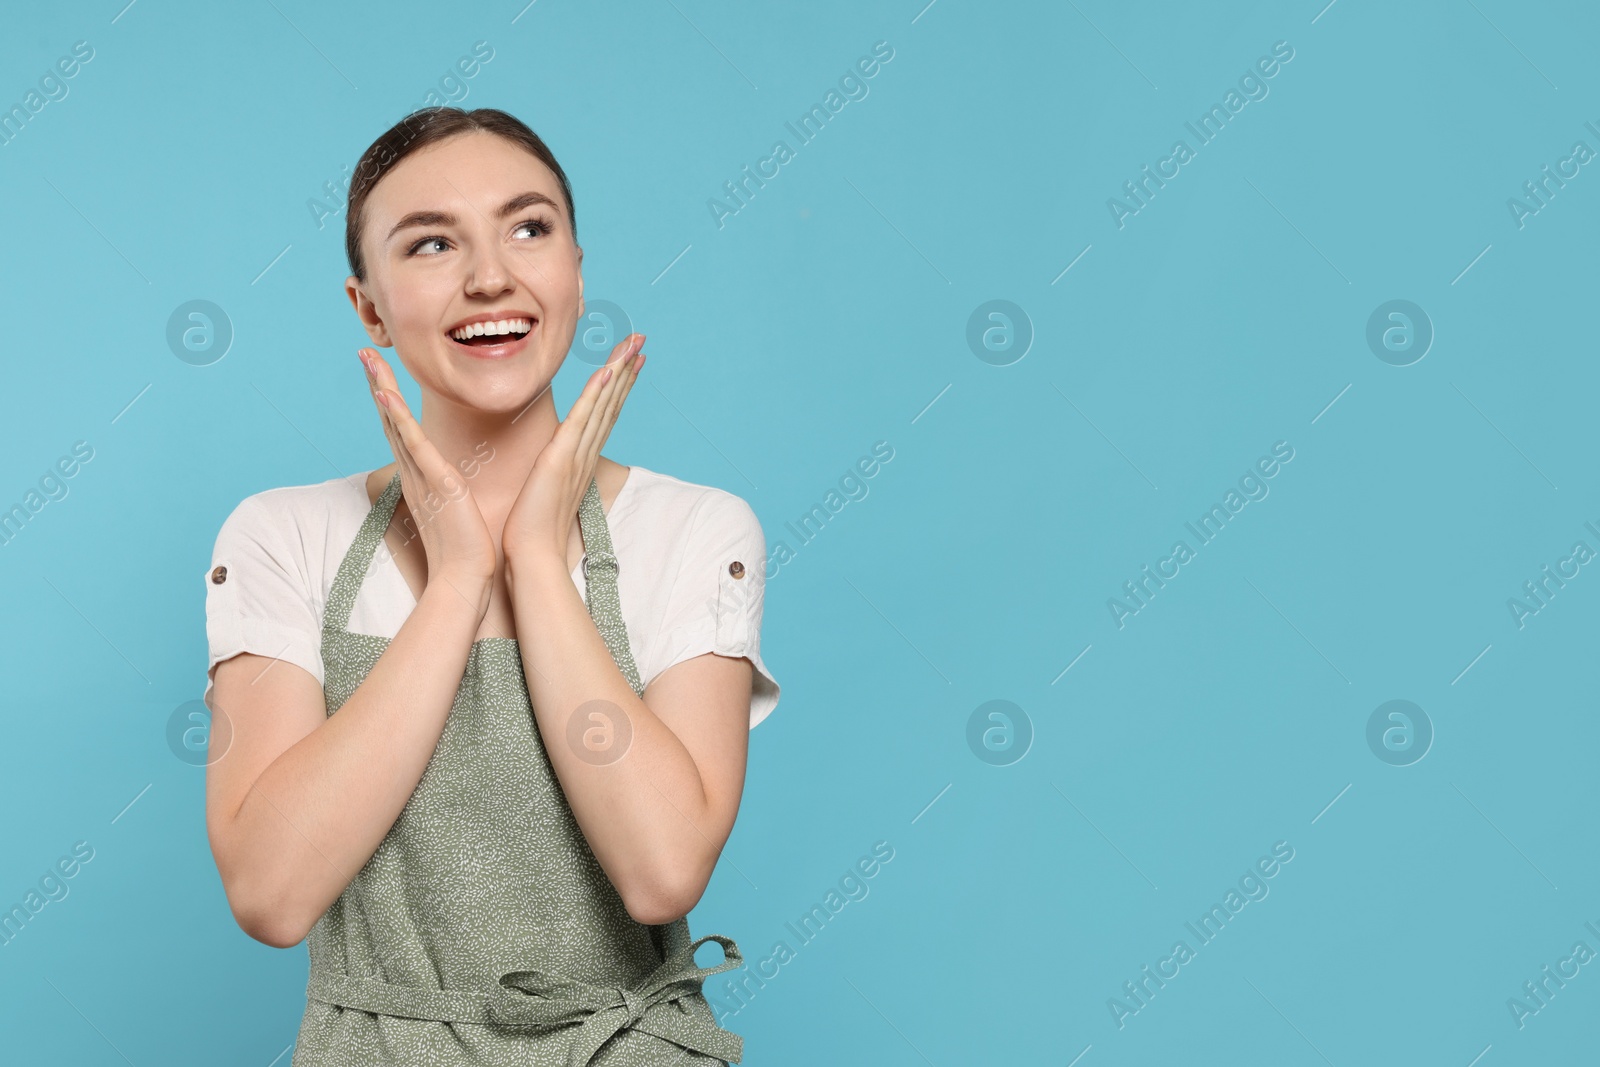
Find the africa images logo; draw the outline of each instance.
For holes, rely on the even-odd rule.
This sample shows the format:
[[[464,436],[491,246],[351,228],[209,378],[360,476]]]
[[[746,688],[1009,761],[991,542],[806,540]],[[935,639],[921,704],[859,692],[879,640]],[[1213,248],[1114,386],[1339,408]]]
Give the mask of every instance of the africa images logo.
[[[870,92],[869,80],[894,58],[895,50],[885,39],[873,44],[872,56],[862,56],[838,78],[838,90],[830,88],[819,103],[815,103],[794,122],[785,122],[785,127],[795,138],[795,147],[781,139],[774,142],[768,155],[755,163],[754,174],[750,165],[742,166],[739,178],[723,182],[728,201],[716,196],[707,199],[707,207],[718,230],[723,229],[727,219],[738,214],[769,181],[778,177],[782,167],[796,158],[798,148],[810,144],[849,103],[866,99]]]
[[[1216,940],[1235,916],[1242,912],[1249,903],[1265,900],[1271,891],[1268,882],[1295,858],[1295,850],[1287,840],[1279,840],[1273,844],[1270,855],[1263,855],[1237,879],[1237,889],[1230,886],[1220,902],[1215,903],[1197,919],[1183,924],[1196,943],[1192,948],[1186,939],[1176,940],[1168,954],[1157,961],[1153,969],[1149,964],[1143,965],[1137,978],[1124,982],[1122,998],[1114,996],[1107,999],[1107,1008],[1119,1031],[1124,1028],[1128,1019],[1148,1007],[1158,992],[1182,973],[1182,968],[1197,958],[1198,950]]]
[[[1138,214],[1167,182],[1180,174],[1182,167],[1196,158],[1198,148],[1209,144],[1222,133],[1233,116],[1241,113],[1249,102],[1264,101],[1269,93],[1268,81],[1294,58],[1295,52],[1286,40],[1274,42],[1271,56],[1263,56],[1237,80],[1238,89],[1228,89],[1220,103],[1215,103],[1195,120],[1184,124],[1195,140],[1195,148],[1182,138],[1174,142],[1168,155],[1156,161],[1154,173],[1149,164],[1143,165],[1140,178],[1123,183],[1123,192],[1127,199],[1108,198],[1106,204],[1112,220],[1120,231],[1125,227],[1125,219]]]
[[[1117,629],[1123,629],[1128,618],[1136,615],[1149,606],[1156,593],[1181,573],[1181,567],[1196,558],[1198,548],[1211,543],[1234,517],[1250,502],[1264,500],[1271,491],[1267,481],[1279,473],[1295,456],[1294,448],[1285,440],[1279,440],[1273,446],[1270,455],[1263,455],[1238,480],[1236,489],[1230,487],[1219,501],[1195,520],[1185,523],[1185,527],[1194,537],[1196,544],[1192,548],[1185,539],[1176,540],[1168,555],[1158,560],[1153,572],[1149,564],[1144,564],[1139,577],[1123,583],[1124,600],[1114,596],[1107,599],[1106,606]]]

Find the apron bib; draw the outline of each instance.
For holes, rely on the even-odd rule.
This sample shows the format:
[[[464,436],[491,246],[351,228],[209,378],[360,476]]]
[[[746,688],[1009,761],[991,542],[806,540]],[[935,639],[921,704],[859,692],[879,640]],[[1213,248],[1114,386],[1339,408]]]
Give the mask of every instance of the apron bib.
[[[516,639],[491,637],[474,641],[446,725],[418,785],[374,854],[315,925],[308,938],[311,974],[292,1067],[511,1065],[519,1067],[709,1067],[742,1058],[742,1038],[718,1027],[700,988],[704,979],[743,962],[734,940],[714,934],[691,941],[686,917],[658,926],[633,920],[580,830],[549,761],[532,709]],[[369,512],[339,568],[328,600],[321,639],[327,714],[334,715],[375,665],[391,639],[346,630],[351,608],[402,493],[398,472]],[[592,479],[579,510],[587,609],[635,694],[643,692],[616,596],[617,565],[596,482]],[[711,969],[695,966],[693,951],[707,940],[720,943],[725,960]]]

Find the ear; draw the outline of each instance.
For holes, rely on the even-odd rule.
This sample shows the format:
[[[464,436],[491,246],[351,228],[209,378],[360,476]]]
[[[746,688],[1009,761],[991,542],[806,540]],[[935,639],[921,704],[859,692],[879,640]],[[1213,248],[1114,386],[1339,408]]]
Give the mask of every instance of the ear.
[[[579,269],[578,275],[579,279],[579,299],[578,318],[581,323],[585,313],[585,306],[583,296],[584,281],[581,268],[582,267],[583,251],[582,246],[577,246]]]
[[[356,276],[352,275],[346,279],[345,288],[356,312],[374,345],[381,348],[393,347],[393,343],[375,306],[366,293],[363,283]]]

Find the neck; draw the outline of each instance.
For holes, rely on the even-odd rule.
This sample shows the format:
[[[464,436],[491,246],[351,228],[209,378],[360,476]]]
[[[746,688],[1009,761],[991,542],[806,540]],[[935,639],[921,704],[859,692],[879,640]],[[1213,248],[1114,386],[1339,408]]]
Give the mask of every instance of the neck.
[[[425,392],[419,421],[430,442],[464,480],[487,519],[507,514],[522,488],[537,457],[552,438],[559,424],[549,386],[534,400],[521,410],[502,413],[469,408]]]

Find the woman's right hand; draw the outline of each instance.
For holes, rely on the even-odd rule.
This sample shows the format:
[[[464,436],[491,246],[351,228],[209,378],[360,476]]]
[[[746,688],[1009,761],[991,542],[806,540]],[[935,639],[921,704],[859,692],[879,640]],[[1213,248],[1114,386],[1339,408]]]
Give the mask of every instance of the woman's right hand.
[[[392,370],[374,348],[359,350],[381,421],[400,470],[402,493],[424,546],[430,586],[437,578],[447,582],[486,613],[497,564],[497,549],[469,487],[452,465],[439,454],[405,404]]]

